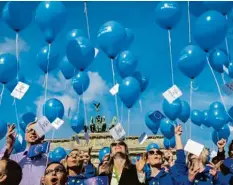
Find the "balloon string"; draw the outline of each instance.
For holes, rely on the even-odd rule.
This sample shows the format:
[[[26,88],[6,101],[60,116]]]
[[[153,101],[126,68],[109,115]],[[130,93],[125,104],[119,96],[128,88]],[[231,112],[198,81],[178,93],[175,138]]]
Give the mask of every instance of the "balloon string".
[[[221,76],[222,80],[225,86],[226,83],[224,73],[222,73]]]
[[[47,62],[48,60],[47,65],[47,73],[45,75],[45,103],[47,99],[47,94],[48,84],[48,80],[49,70],[50,56],[51,44],[48,44],[48,49]]]
[[[84,106],[84,110],[85,120],[85,125],[87,125],[87,116],[86,105],[84,95],[82,93],[82,98]]]
[[[140,111],[143,112],[142,105],[142,101],[143,100],[139,99]]]
[[[55,128],[53,128],[52,137],[52,142],[53,142],[55,134]],[[47,156],[46,167],[48,165],[49,157],[48,153]],[[48,150],[47,149],[47,151],[48,151]]]
[[[190,97],[189,102],[190,106],[190,110],[192,110],[192,103],[193,89],[193,80],[190,80]],[[190,140],[192,136],[192,122],[190,119],[190,128],[189,132],[190,130],[189,136]]]
[[[16,32],[16,53],[17,67],[17,74],[16,79],[19,80],[19,74],[18,76],[19,68],[19,34],[20,33]]]
[[[15,108],[15,112],[17,124],[17,128],[19,129],[20,128],[19,125],[18,110],[17,107],[17,102],[15,101],[14,106]]]
[[[123,123],[123,114],[124,106],[123,102],[121,102],[121,123]]]
[[[40,102],[37,109],[37,119],[39,117],[39,113],[41,105]]]
[[[168,33],[169,47],[169,54],[170,58],[171,72],[172,85],[174,85],[174,78],[173,67],[172,52],[171,34],[169,29],[168,28]]]
[[[188,0],[187,4],[188,2],[188,24],[189,38],[189,43],[191,43],[191,26],[190,13],[190,3]]]
[[[78,115],[80,110],[78,109],[80,109],[80,105],[81,97],[79,95],[78,100],[77,111]]]
[[[2,88],[0,95],[0,106],[2,104],[2,100],[4,92],[5,86],[3,83]]]
[[[90,38],[90,30],[88,17],[87,4],[86,0],[85,2],[84,0],[84,12],[86,20],[87,30],[89,40]]]
[[[14,98],[12,103],[12,107],[15,103],[16,101],[16,98]]]
[[[116,83],[115,76],[114,67],[114,63],[112,62],[114,62],[112,58],[111,60],[112,74],[113,80],[113,84],[115,87]],[[119,116],[118,109],[118,105],[117,94],[113,95],[115,96],[115,104],[117,117],[118,123],[119,121]]]
[[[210,65],[208,57],[207,58],[208,65],[211,71],[215,81],[218,91],[219,94],[222,102],[225,110],[229,117],[232,119],[232,118],[228,113],[225,103],[223,98],[219,84],[213,70]]]
[[[128,130],[127,128],[128,132],[128,138],[130,135],[130,109],[128,109]]]
[[[225,40],[226,48],[228,59],[230,62],[230,56],[229,49],[228,40],[226,36]]]

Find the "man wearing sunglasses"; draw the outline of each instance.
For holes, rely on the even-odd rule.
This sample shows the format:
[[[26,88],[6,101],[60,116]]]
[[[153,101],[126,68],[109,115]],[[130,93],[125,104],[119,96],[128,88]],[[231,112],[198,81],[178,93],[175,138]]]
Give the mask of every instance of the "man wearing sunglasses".
[[[60,163],[56,162],[53,162],[49,164],[45,170],[44,176],[43,176],[41,180],[42,184],[43,185],[65,185],[67,181],[67,174],[64,166]]]
[[[28,154],[30,146],[42,143],[44,139],[44,136],[40,137],[38,135],[34,129],[36,122],[31,122],[33,123],[29,123],[26,129],[25,134],[25,139],[27,143],[27,147],[25,151],[15,154],[11,154],[12,152],[15,140],[15,134],[16,136],[15,129],[15,125],[8,125],[7,139],[5,140],[7,141],[6,146],[6,150],[4,156],[4,157],[9,158],[9,157],[20,165],[23,171],[23,176],[20,185],[31,185],[40,184],[40,180],[44,173],[45,168],[47,160],[47,155],[45,154],[40,155],[37,157],[32,158],[28,157]]]

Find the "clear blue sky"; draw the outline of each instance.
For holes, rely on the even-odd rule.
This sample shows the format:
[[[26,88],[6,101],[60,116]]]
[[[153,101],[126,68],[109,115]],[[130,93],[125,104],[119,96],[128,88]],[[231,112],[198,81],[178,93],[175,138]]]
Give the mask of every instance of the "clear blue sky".
[[[88,13],[91,39],[95,45],[97,32],[101,25],[110,20],[114,20],[133,30],[135,39],[130,49],[139,59],[138,70],[147,75],[150,81],[148,89],[142,95],[143,112],[140,112],[139,104],[136,104],[131,111],[131,135],[139,135],[143,130],[151,134],[145,125],[144,120],[145,113],[151,110],[162,110],[162,93],[170,87],[171,83],[171,78],[168,41],[167,31],[160,28],[155,21],[154,12],[157,2],[88,2]],[[38,27],[35,23],[33,14],[32,23],[24,30],[20,34],[20,73],[24,75],[30,85],[30,90],[22,100],[17,102],[19,117],[24,113],[30,111],[37,112],[38,105],[43,103],[44,90],[43,85],[44,74],[38,67],[36,63],[36,57],[38,50],[46,44],[42,34]],[[85,95],[88,105],[88,120],[90,120],[91,115],[95,115],[93,101],[98,101],[102,103],[101,113],[106,116],[106,120],[110,123],[115,113],[114,97],[110,95],[108,91],[112,85],[111,65],[109,60],[101,50],[97,57],[89,68],[91,79],[91,87]],[[174,72],[175,82],[183,93],[182,99],[189,102],[189,80],[181,73],[177,67],[177,59],[182,48],[188,45],[188,33],[187,2],[180,2],[182,9],[182,18],[178,25],[172,31],[172,50],[174,66]],[[87,33],[84,11],[84,2],[63,2],[68,12],[67,24],[57,38],[52,46],[58,50],[61,58],[65,55],[66,41],[66,35],[71,29],[78,28]],[[207,65],[205,69],[197,79],[195,83],[199,87],[193,94],[193,109],[206,110],[212,102],[220,100],[214,80]],[[51,72],[49,78],[48,91],[49,98],[56,97],[62,101],[67,111],[71,107],[73,115],[77,109],[78,96],[73,92],[72,88],[58,70]],[[5,24],[0,15],[0,53],[8,52],[15,53],[15,33]],[[0,118],[12,122],[16,122],[15,109],[12,105],[13,99],[10,95],[9,91],[5,90],[2,103],[0,107]],[[211,148],[213,143],[209,140],[212,129],[202,128],[192,125],[193,139],[206,145]],[[74,132],[70,129],[69,121],[66,116],[65,123],[55,134],[55,138],[70,138]],[[18,7],[21,8],[32,8],[34,11],[39,2],[28,2],[28,7]],[[127,111],[124,107],[123,126],[127,126]],[[195,17],[191,16],[191,29],[195,21]],[[0,13],[5,3],[0,1]],[[229,97],[225,97],[227,101],[227,107],[230,107]],[[217,74],[219,83],[223,84],[219,74]],[[233,43],[230,37],[228,43]],[[226,49],[223,43],[220,47]],[[47,137],[52,137],[50,132]],[[119,100],[119,108],[121,104]],[[81,103],[80,108],[83,108]],[[1,142],[3,144],[4,138]]]

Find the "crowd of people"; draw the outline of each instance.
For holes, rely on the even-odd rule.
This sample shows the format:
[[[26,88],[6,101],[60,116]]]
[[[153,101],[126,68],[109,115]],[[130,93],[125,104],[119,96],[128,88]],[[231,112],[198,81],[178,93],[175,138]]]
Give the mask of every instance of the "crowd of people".
[[[112,142],[110,146],[106,146],[99,151],[99,158],[100,162],[97,168],[91,162],[91,150],[85,152],[75,148],[68,153],[66,157],[59,162],[49,162],[46,152],[33,157],[28,157],[28,151],[31,146],[44,142],[44,137],[39,137],[34,129],[35,123],[34,121],[27,126],[25,134],[25,139],[27,142],[27,149],[20,153],[12,154],[13,146],[15,139],[15,125],[8,126],[8,130],[5,148],[1,155],[0,166],[0,185],[45,185],[85,185],[86,180],[91,178],[98,177],[105,180],[101,181],[103,185],[207,185],[211,184],[218,185],[226,185],[233,184],[233,141],[228,148],[228,158],[225,154],[225,150],[226,140],[222,139],[218,140],[218,152],[216,157],[210,159],[209,149],[204,148],[199,157],[190,153],[184,153],[182,138],[182,128],[180,124],[175,128],[176,150],[176,157],[173,156],[173,150],[161,150],[157,143],[150,143],[145,150],[145,153],[139,154],[135,161],[130,160],[128,147],[124,140]]]

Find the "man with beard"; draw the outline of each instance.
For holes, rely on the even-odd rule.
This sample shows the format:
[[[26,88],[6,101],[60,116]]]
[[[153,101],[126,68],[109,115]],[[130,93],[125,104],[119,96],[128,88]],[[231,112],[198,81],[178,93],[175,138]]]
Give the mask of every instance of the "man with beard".
[[[110,160],[108,164],[105,169],[102,169],[102,173],[99,175],[103,176],[107,175],[109,178],[109,184],[112,185],[129,185],[129,183],[133,185],[139,185],[144,184],[143,181],[145,180],[145,176],[143,172],[143,168],[145,164],[145,156],[143,157],[138,161],[137,160],[136,166],[131,164],[131,163],[128,156],[128,148],[125,142],[121,141],[119,142],[115,142],[111,144],[110,149]]]
[[[44,137],[44,136],[40,138],[34,129],[36,122],[31,122],[33,123],[29,123],[26,129],[25,134],[25,139],[27,143],[27,147],[25,151],[15,154],[11,154],[13,150],[13,146],[15,141],[15,126],[14,124],[10,126],[8,124],[8,130],[7,137],[6,142],[7,140],[6,146],[6,150],[4,156],[4,157],[9,158],[9,157],[20,165],[23,171],[23,176],[20,185],[35,185],[40,184],[41,177],[43,176],[45,168],[47,161],[47,156],[46,154],[42,154],[36,157],[31,158],[27,156],[29,151],[30,146],[43,143]]]
[[[43,175],[41,182],[42,180],[42,185],[66,185],[67,179],[67,174],[64,166],[60,163],[56,162],[53,162],[49,164],[45,170],[44,177]]]

